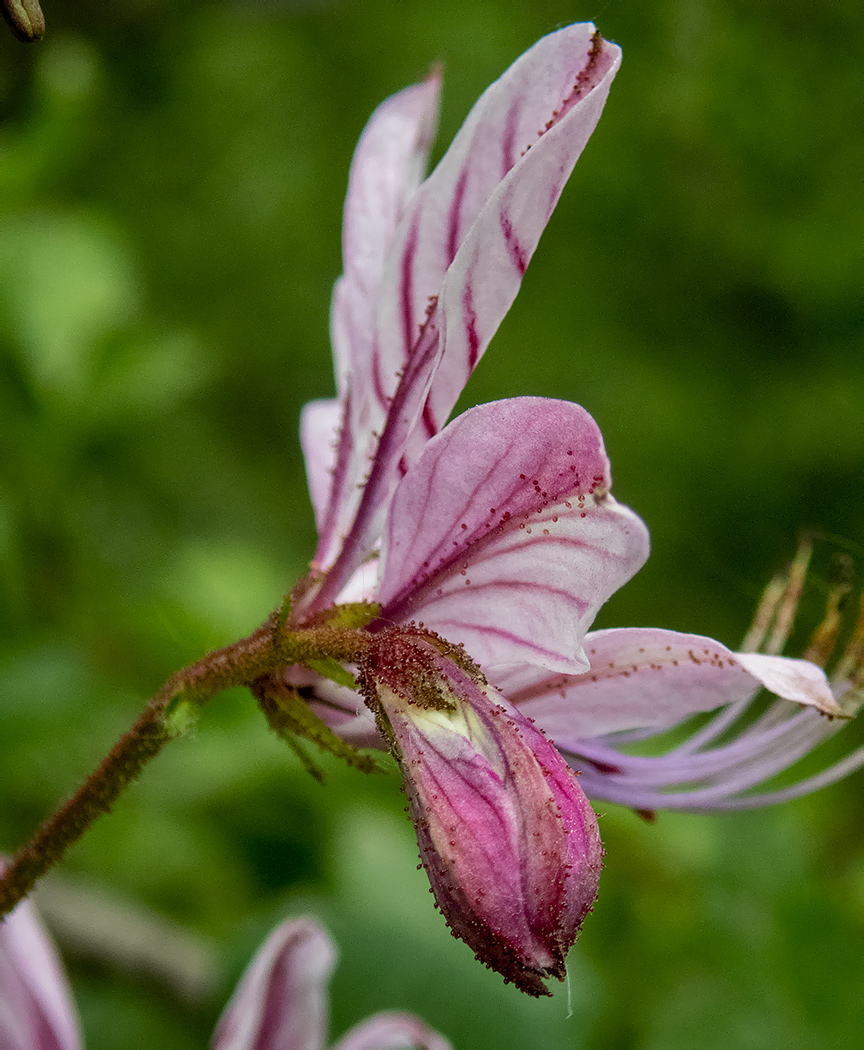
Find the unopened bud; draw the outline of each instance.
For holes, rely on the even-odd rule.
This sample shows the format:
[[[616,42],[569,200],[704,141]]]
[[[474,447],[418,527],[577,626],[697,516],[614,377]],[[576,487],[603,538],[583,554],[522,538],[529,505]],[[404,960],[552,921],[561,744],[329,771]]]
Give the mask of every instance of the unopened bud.
[[[596,818],[572,771],[545,737],[493,688],[461,653],[415,631],[395,629],[381,634],[381,642],[365,658],[361,676],[363,691],[402,769],[422,858],[437,901],[453,933],[473,948],[478,958],[531,995],[549,994],[543,979],[553,976],[563,980],[565,959],[596,896],[602,853]]]

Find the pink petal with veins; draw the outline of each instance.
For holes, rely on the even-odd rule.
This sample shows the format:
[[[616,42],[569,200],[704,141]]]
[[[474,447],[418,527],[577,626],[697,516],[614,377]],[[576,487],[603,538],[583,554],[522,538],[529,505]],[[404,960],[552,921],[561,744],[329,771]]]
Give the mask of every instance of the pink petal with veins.
[[[376,366],[385,382],[384,394],[394,393],[396,375],[410,358],[431,297],[444,296],[443,350],[446,361],[434,379],[429,403],[434,415],[427,437],[443,425],[466,380],[515,297],[527,265],[565,183],[598,120],[620,61],[620,49],[596,36],[593,24],[572,25],[546,36],[522,55],[478,100],[441,162],[413,199],[388,258],[376,318]]]
[[[373,368],[373,318],[384,262],[405,209],[420,184],[437,123],[440,77],[434,74],[425,82],[406,89],[382,103],[372,115],[358,143],[352,161],[343,219],[343,275],[335,284],[331,312],[331,331],[340,408],[338,451],[333,454],[337,465],[329,488],[326,510],[316,514],[320,537],[315,561],[327,566],[336,555],[343,535],[350,527],[360,496],[358,488],[377,440],[371,433],[380,422],[370,411],[377,399],[376,386],[381,383]]]
[[[285,921],[273,931],[256,954],[244,973],[215,1030],[211,1044],[212,1050],[324,1050],[328,1020],[328,984],[336,959],[335,947],[326,932],[310,918]]]
[[[343,442],[352,442],[344,476],[337,470],[334,503],[315,558],[321,565],[338,563],[317,604],[332,600],[380,532],[394,486],[430,436],[442,427],[467,379],[518,292],[522,277],[567,178],[598,120],[620,59],[620,49],[602,40],[589,23],[567,27],[542,39],[520,58],[478,101],[441,163],[414,196],[387,255],[371,331],[371,355],[355,368],[362,381],[352,390]],[[340,320],[335,329],[351,327]]]
[[[334,292],[334,352],[338,362],[337,371],[343,379],[347,372],[354,386],[369,381],[373,308],[379,292],[384,263],[405,210],[421,183],[437,124],[441,77],[436,73],[424,82],[408,88],[389,98],[377,108],[364,129],[353,156],[343,217],[343,256],[344,272]],[[339,381],[340,396],[344,390],[344,382]]]
[[[540,398],[519,398],[479,406],[463,414],[430,443],[398,487],[388,520],[378,598],[384,622],[417,620],[463,646],[483,665],[528,661],[556,671],[579,672],[587,667],[581,642],[600,605],[641,567],[648,555],[648,534],[641,520],[606,494],[612,478],[599,429],[587,412],[572,403]]]
[[[670,726],[694,714],[749,699],[761,686],[792,702],[813,706],[828,715],[841,714],[821,669],[806,661],[774,656],[735,653],[710,638],[659,629],[625,628],[592,632],[585,638],[585,650],[592,665],[589,672],[575,676],[555,676],[532,668],[506,669],[489,677],[561,747],[575,748],[577,740],[628,729]]]

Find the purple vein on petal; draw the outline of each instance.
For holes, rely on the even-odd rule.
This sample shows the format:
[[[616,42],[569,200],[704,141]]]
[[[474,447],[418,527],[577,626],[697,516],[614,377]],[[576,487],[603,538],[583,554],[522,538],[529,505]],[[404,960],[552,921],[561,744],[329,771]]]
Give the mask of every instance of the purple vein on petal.
[[[459,563],[467,563],[471,572],[486,563],[497,561],[503,556],[516,552],[520,553],[533,546],[558,546],[583,550],[602,560],[623,560],[611,552],[593,543],[566,537],[540,536],[526,540],[518,528],[510,535],[511,545],[498,547],[487,553],[489,546],[496,540],[500,542],[500,534],[480,536],[461,547],[448,558],[444,558],[432,569],[407,583],[401,593],[388,602],[383,612],[383,618],[399,622],[416,614],[419,608],[428,609],[435,606],[437,596],[445,601],[452,597],[452,592],[434,594],[434,589],[440,587],[442,578],[455,572]],[[536,579],[517,579],[510,577],[502,580],[490,580],[470,585],[473,596],[485,589],[495,587],[529,591],[561,596],[576,605],[582,614],[591,604],[575,595],[571,589],[539,583]]]
[[[435,622],[435,627],[447,635],[448,624],[451,629],[450,633],[452,637],[459,637],[460,631],[465,632],[470,630],[475,639],[482,636],[499,639],[514,646],[518,645],[521,650],[528,649],[534,653],[537,659],[560,660],[562,655],[557,649],[553,649],[540,645],[536,640],[526,639],[524,635],[486,624],[468,623],[463,621],[443,619]],[[524,658],[520,651],[520,658]]]
[[[468,336],[468,352],[467,369],[469,376],[476,366],[480,353],[481,342],[477,327],[478,318],[474,300],[473,266],[468,271],[463,289],[461,302],[463,321]]]
[[[501,229],[513,263],[521,278],[524,274],[527,268],[529,258],[528,254],[520,245],[511,220],[503,210],[500,217]]]

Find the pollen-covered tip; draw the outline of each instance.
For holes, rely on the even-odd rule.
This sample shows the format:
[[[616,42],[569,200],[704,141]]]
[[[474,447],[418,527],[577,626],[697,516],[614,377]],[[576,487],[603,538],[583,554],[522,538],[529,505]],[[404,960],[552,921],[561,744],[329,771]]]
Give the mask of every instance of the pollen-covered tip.
[[[481,676],[461,652],[409,628],[387,630],[367,656],[361,675],[362,688],[402,769],[421,856],[439,906],[454,935],[464,940],[482,961],[531,995],[549,994],[544,978],[564,978],[566,957],[596,896],[603,852],[595,816],[574,775],[548,740]]]
[[[21,41],[26,43],[39,41],[45,34],[45,22],[44,15],[37,0],[2,0],[2,13],[14,35]]]

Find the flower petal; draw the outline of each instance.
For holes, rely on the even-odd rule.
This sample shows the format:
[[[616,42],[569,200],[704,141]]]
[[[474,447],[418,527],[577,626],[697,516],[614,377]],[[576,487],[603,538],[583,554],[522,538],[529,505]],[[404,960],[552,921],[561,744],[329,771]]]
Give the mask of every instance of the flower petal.
[[[78,1050],[82,1045],[79,1023],[62,965],[30,902],[22,902],[0,925],[0,1048],[11,1050]]]
[[[483,96],[444,160],[423,189],[430,199],[437,195],[442,218],[447,217],[445,253],[455,238],[462,242],[445,278],[441,294],[442,322],[442,358],[432,382],[423,418],[427,436],[443,426],[469,377],[516,296],[526,268],[573,169],[599,119],[621,59],[620,49],[602,39],[590,23],[567,27],[540,40]],[[431,235],[435,218],[428,199],[422,213]],[[440,193],[449,180],[454,188],[450,195]]]
[[[211,1045],[212,1050],[324,1050],[328,1013],[328,983],[336,958],[335,947],[326,932],[310,918],[285,921],[274,930],[261,947],[244,973],[216,1028]]]
[[[352,161],[343,219],[343,274],[334,287],[331,315],[331,333],[341,416],[333,431],[338,437],[338,451],[333,454],[338,466],[328,487],[326,511],[315,512],[320,532],[316,563],[326,567],[336,555],[343,535],[348,531],[360,497],[357,486],[369,465],[371,431],[377,424],[370,414],[381,380],[373,368],[373,319],[384,263],[398,225],[421,180],[437,122],[441,78],[435,74],[422,83],[406,89],[382,103],[372,115],[358,143]]]
[[[336,399],[312,401],[303,406],[301,413],[300,435],[310,495],[319,534],[323,527],[333,484],[333,475],[336,464],[336,452],[339,442],[339,431],[342,415],[341,405]]]
[[[525,270],[569,176],[599,118],[620,60],[620,49],[600,39],[591,23],[569,26],[541,39],[515,62],[478,100],[441,162],[419,190],[406,215],[387,262],[376,318],[376,367],[389,386],[382,393],[393,395],[396,377],[412,355],[431,297],[440,297],[442,358],[430,391],[425,437],[433,435],[444,423],[466,381],[517,294]]]
[[[412,1015],[399,1012],[382,1012],[354,1027],[335,1045],[334,1050],[410,1050],[452,1050],[451,1044],[442,1036],[430,1028],[420,1019]]]
[[[628,729],[670,726],[696,713],[747,700],[762,686],[786,700],[815,707],[826,715],[841,715],[822,670],[806,661],[776,656],[734,653],[712,638],[658,629],[628,628],[591,632],[584,641],[592,669],[586,674],[563,677],[528,669],[504,671],[492,676],[497,685],[562,748],[575,749],[577,740]]]
[[[357,385],[372,384],[372,318],[386,257],[398,226],[425,173],[427,159],[437,125],[441,79],[436,72],[423,83],[412,86],[387,99],[374,112],[361,135],[352,160],[343,218],[343,256],[344,272],[334,292],[333,318],[334,349],[340,397],[344,394],[348,375],[356,395]]]
[[[520,58],[478,101],[444,158],[416,194],[401,223],[384,267],[372,330],[372,353],[364,368],[373,380],[352,391],[348,417],[353,444],[353,470],[348,472],[340,512],[342,527],[329,529],[317,555],[319,563],[326,566],[335,555],[334,539],[345,536],[332,576],[321,592],[320,603],[332,600],[380,532],[394,486],[429,437],[443,425],[467,379],[518,292],[524,272],[569,174],[596,124],[620,59],[620,49],[602,40],[589,23],[568,27],[542,39]]]
[[[587,668],[581,642],[600,605],[641,567],[648,554],[648,532],[637,517],[606,494],[611,480],[601,434],[587,411],[571,403],[540,398],[521,398],[481,405],[463,414],[431,442],[398,487],[388,519],[379,594],[384,621],[422,620],[425,625],[462,644],[481,665],[527,661],[560,672],[578,672]]]

